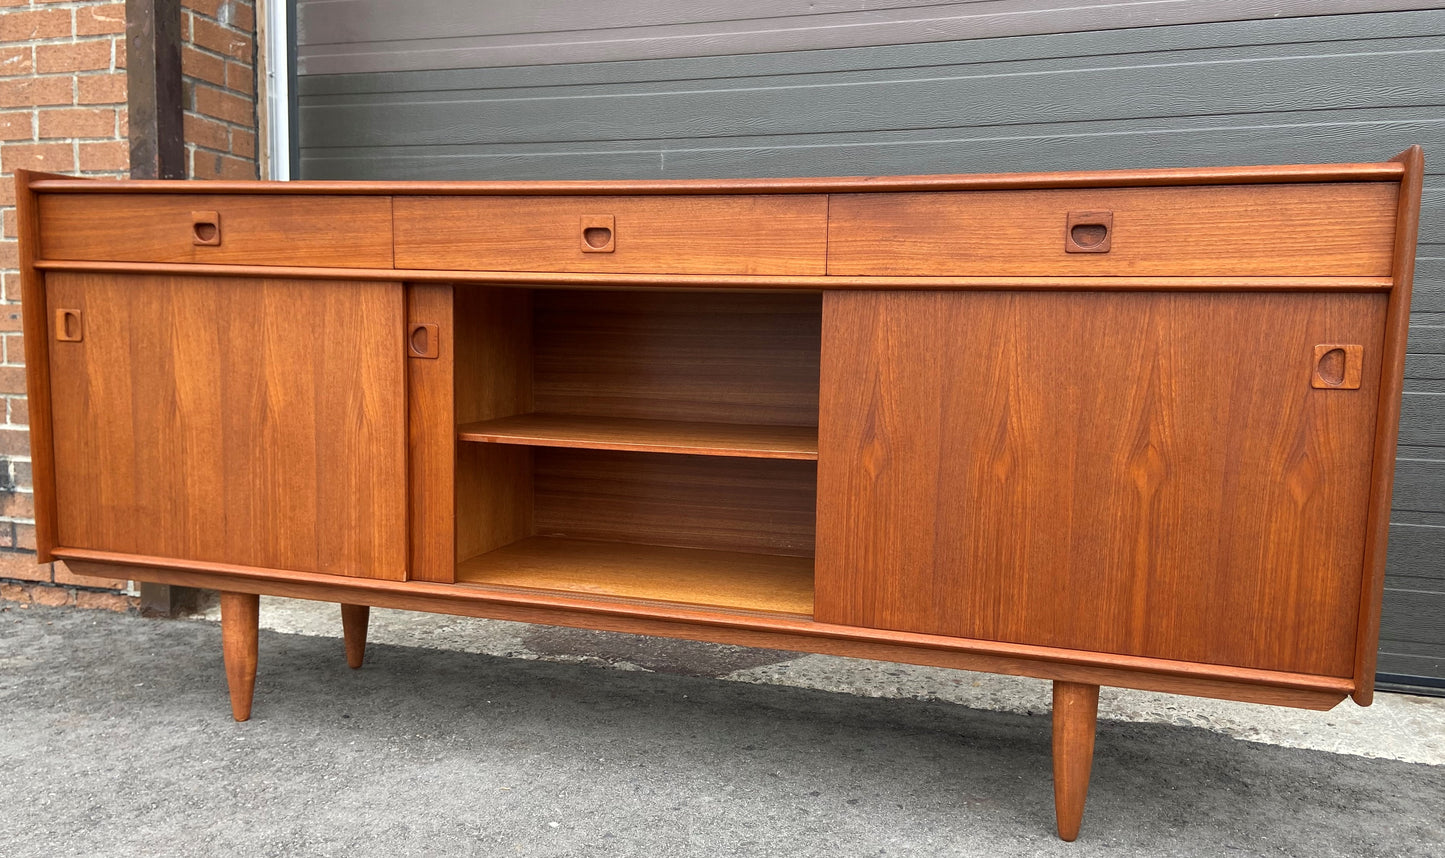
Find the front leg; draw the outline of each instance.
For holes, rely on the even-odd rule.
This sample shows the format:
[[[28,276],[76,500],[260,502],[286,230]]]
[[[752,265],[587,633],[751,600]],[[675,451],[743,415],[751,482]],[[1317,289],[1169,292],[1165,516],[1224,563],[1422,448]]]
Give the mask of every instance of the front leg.
[[[259,598],[257,594],[222,592],[220,596],[223,655],[234,720],[241,722],[248,720],[251,711],[258,657]]]
[[[1095,739],[1099,686],[1055,680],[1053,684],[1052,747],[1054,787],[1058,836],[1065,841],[1074,841],[1078,835],[1087,796]]]

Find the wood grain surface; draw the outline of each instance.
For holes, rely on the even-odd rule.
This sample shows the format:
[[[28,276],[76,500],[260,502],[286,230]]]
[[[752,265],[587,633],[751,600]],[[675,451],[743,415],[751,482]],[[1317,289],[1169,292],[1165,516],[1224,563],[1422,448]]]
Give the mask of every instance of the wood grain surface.
[[[534,411],[553,414],[781,426],[816,427],[822,296],[804,293],[640,292],[561,290],[535,290],[533,334],[535,357]]]
[[[450,582],[455,571],[457,454],[454,435],[456,346],[453,319],[453,289],[446,284],[411,284],[406,287],[407,324],[436,324],[437,359],[407,357],[406,364],[410,546],[409,577],[421,580]]]
[[[671,602],[753,611],[811,615],[813,598],[811,558],[544,537],[532,537],[459,563],[456,579],[460,583],[552,590],[602,597]]]
[[[237,195],[136,194],[132,195],[43,195],[39,200],[41,254],[46,258],[174,263],[256,264],[380,268],[392,268],[391,200],[384,196],[352,196],[268,197]],[[220,216],[220,242],[213,246],[198,246],[194,241],[192,213],[200,210],[212,210]]]
[[[1388,276],[1391,272],[1397,185],[1377,183],[1069,190],[830,196],[828,272],[835,275],[1100,275],[1245,276],[1285,275]],[[1111,249],[1106,253],[1066,253],[1065,226],[1070,212],[1112,212]]]
[[[48,302],[83,312],[85,340],[51,345],[59,541],[66,546],[303,571],[402,579],[407,567],[406,436],[402,292],[399,284],[59,274],[47,275]]]
[[[834,625],[781,614],[760,614],[682,604],[641,603],[560,592],[408,581],[398,582],[292,572],[278,575],[274,570],[61,548],[56,553],[81,574],[191,586],[224,587],[232,591],[451,614],[820,653],[1165,692],[1325,710],[1341,702],[1353,686],[1350,679],[1243,668]]]
[[[541,535],[670,546],[811,557],[814,551],[816,492],[816,463],[809,461],[717,458],[685,455],[539,448],[534,451],[534,533]]]
[[[399,197],[395,199],[395,253],[398,266],[417,268],[467,268],[506,271],[614,272],[661,272],[687,274],[824,274],[827,239],[827,197],[822,195],[768,196],[618,197]],[[583,252],[581,239],[582,219],[597,216],[614,217],[614,251],[607,253]]]
[[[458,439],[463,441],[522,445],[736,457],[817,460],[817,429],[809,426],[776,426],[592,417],[535,413],[464,424],[458,428]]]
[[[254,593],[223,591],[220,596],[223,659],[234,720],[241,723],[250,719],[258,660],[259,596]]]
[[[1352,674],[1386,299],[1380,295],[949,294],[829,294],[825,303],[816,614],[819,621],[1345,677]],[[1359,391],[1312,389],[1309,374],[1315,344],[1339,341],[1365,343],[1364,381]]]

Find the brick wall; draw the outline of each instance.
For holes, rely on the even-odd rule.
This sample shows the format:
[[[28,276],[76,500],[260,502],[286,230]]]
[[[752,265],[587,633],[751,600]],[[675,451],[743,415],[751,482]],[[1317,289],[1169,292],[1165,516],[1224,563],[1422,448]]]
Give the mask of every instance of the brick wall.
[[[184,0],[181,24],[184,118],[188,173],[191,178],[253,179],[258,177],[257,145],[255,3],[242,0]]]
[[[0,241],[0,465],[0,599],[123,609],[135,602],[122,592],[127,582],[77,578],[61,563],[35,564],[34,511],[24,373],[12,171],[23,168],[90,176],[124,177],[129,169],[124,3],[107,0],[0,0],[0,211],[4,231]],[[256,114],[255,5],[251,0],[183,0],[181,31],[187,167],[191,178],[254,178],[257,174]]]

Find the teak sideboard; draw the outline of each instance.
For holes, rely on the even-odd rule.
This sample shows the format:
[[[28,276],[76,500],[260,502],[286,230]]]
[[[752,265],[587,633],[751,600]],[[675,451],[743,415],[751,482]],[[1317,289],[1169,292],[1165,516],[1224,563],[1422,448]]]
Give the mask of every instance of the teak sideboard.
[[[39,559],[64,559],[76,573],[220,589],[224,653],[234,718],[249,718],[256,666],[258,593],[340,602],[349,664],[361,664],[369,605],[610,630],[1040,677],[1054,682],[1054,780],[1059,836],[1076,837],[1087,791],[1101,684],[1319,709],[1371,699],[1422,171],[1419,148],[1386,163],[1001,175],[769,180],[449,183],[191,182],[89,180],[16,172]]]

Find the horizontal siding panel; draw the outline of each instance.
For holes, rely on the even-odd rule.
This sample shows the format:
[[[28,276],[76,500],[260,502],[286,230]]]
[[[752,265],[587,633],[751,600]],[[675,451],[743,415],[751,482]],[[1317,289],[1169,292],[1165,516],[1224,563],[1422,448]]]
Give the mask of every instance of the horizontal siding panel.
[[[1387,640],[1430,645],[1445,641],[1445,593],[1402,590],[1387,590],[1384,599],[1384,609],[1381,622],[1381,637]],[[1445,656],[1445,644],[1440,654]]]
[[[612,62],[657,58],[816,51],[823,49],[981,39],[1217,22],[1431,8],[1429,3],[1406,0],[1170,0],[975,0],[951,3],[886,0],[861,5],[843,0],[759,0],[678,4],[602,0],[583,4],[561,0],[485,4],[482,15],[470,0],[327,0],[297,3],[298,64],[303,74],[344,74],[374,71],[490,67],[522,64]]]
[[[1422,513],[1445,514],[1445,461],[1408,459],[1397,460],[1394,482],[1394,493],[1392,506],[1395,510]]]
[[[1414,392],[1407,391],[1402,398],[1399,443],[1427,447],[1445,447],[1445,394]]]
[[[803,135],[691,140],[413,146],[302,148],[302,175],[314,179],[519,179],[702,178],[990,172],[1381,160],[1414,143],[1445,152],[1445,121],[1436,110],[1404,109],[1313,114],[1301,113],[1118,121],[1005,129],[969,128],[840,135]],[[1414,308],[1445,310],[1445,298],[1433,298],[1422,274]]]
[[[1268,112],[1296,108],[1304,99],[1314,110],[1405,107],[1431,103],[1445,87],[1445,38],[1392,40],[1392,49],[1375,42],[1330,44],[1331,55],[1314,55],[1319,46],[1273,46],[1249,49],[1265,56],[1203,55],[1121,65],[1118,59],[1083,58],[1048,62],[1044,69],[1027,62],[998,69],[972,66],[901,72],[890,79],[750,81],[743,87],[716,80],[668,86],[661,92],[626,86],[587,87],[588,91],[393,93],[314,97],[300,105],[302,147],[421,145],[479,142],[587,141],[883,131],[1070,122]]]
[[[1420,587],[1417,582],[1414,587],[1421,589],[1445,590],[1445,528],[1397,524],[1391,524],[1388,549],[1387,582],[1396,582],[1397,576],[1436,582],[1441,586],[1433,587]]]
[[[1439,688],[1439,679],[1445,676],[1445,652],[1432,655],[1421,655],[1396,653],[1389,644],[1382,642],[1381,649],[1378,658],[1377,668],[1380,673],[1406,678],[1401,684],[1410,685],[1409,678],[1425,678],[1421,685],[1435,688]]]

